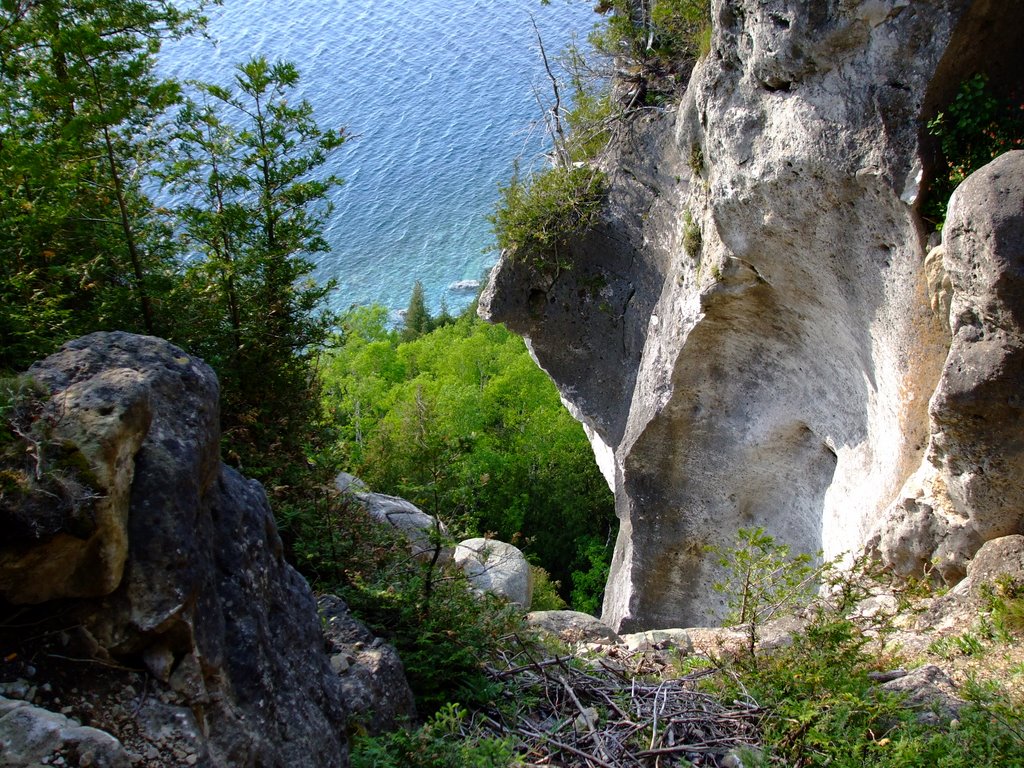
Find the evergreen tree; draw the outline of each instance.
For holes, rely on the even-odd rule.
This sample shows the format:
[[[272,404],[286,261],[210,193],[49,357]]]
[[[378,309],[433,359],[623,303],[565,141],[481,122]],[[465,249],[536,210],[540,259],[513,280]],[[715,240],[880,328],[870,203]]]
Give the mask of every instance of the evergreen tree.
[[[158,151],[159,117],[178,97],[177,85],[156,79],[153,60],[163,38],[184,34],[198,24],[197,14],[157,0],[37,0],[0,4],[0,222],[5,234],[0,244],[0,368],[20,368],[70,336],[104,327],[164,333],[168,326],[159,306],[174,277],[174,264],[166,235],[141,184]]]
[[[432,324],[432,319],[426,307],[423,287],[421,281],[417,280],[414,284],[404,318],[404,330],[402,336],[403,341],[410,341],[431,330]]]
[[[317,406],[312,362],[335,322],[321,304],[333,285],[317,285],[310,277],[313,266],[308,255],[328,249],[321,230],[331,208],[325,196],[341,179],[328,173],[310,177],[345,140],[344,131],[321,129],[314,120],[309,102],[291,100],[300,76],[292,63],[271,63],[259,56],[237,67],[232,88],[197,83],[200,100],[190,100],[181,112],[175,144],[175,161],[164,178],[173,190],[190,198],[178,211],[187,249],[203,256],[187,273],[188,295],[203,297],[203,304],[193,305],[189,346],[212,362],[222,378],[223,426],[251,472],[275,464],[274,453],[295,457]]]

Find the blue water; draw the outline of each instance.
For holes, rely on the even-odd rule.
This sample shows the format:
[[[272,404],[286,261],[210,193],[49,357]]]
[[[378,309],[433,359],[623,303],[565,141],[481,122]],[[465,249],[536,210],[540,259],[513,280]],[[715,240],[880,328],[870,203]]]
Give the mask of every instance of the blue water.
[[[454,287],[458,282],[479,280],[496,259],[487,215],[493,208],[499,183],[507,180],[516,157],[528,166],[546,148],[535,91],[550,102],[550,93],[529,15],[533,13],[550,57],[577,34],[582,41],[596,20],[588,0],[554,0],[546,7],[537,0],[224,0],[223,7],[211,9],[209,32],[216,44],[194,39],[165,44],[160,61],[163,74],[227,84],[233,65],[255,54],[293,61],[301,71],[300,95],[312,103],[321,126],[344,127],[356,137],[333,155],[326,170],[346,179],[333,195],[334,210],[325,234],[333,250],[318,255],[316,277],[339,282],[330,304],[336,309],[375,301],[395,310],[405,308],[414,280],[422,280],[429,305],[436,311],[443,298],[454,312],[470,301],[474,292]]]

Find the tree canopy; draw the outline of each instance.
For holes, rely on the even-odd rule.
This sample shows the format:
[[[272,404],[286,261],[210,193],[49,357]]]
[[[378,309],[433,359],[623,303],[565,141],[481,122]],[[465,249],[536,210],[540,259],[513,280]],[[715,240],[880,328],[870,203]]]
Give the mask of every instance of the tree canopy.
[[[197,96],[188,98],[179,112],[171,145],[172,162],[159,173],[164,183],[184,201],[175,209],[180,240],[192,258],[184,273],[181,307],[189,314],[182,332],[188,346],[216,366],[224,388],[224,429],[242,445],[266,451],[268,446],[301,439],[317,408],[310,365],[333,327],[335,318],[322,306],[334,283],[315,283],[308,255],[329,250],[321,231],[332,209],[325,197],[341,180],[334,174],[319,172],[331,152],[345,141],[344,131],[319,128],[307,101],[291,101],[300,76],[293,64],[256,57],[236,67],[233,88],[196,82]],[[249,469],[258,455],[250,451]]]
[[[171,311],[164,300],[173,271],[173,252],[165,224],[144,192],[144,180],[160,151],[162,118],[179,97],[178,85],[155,77],[154,58],[163,39],[191,32],[200,21],[196,8],[184,10],[170,3],[138,0],[39,0],[0,4],[0,217],[5,235],[0,244],[0,368],[19,369],[68,338],[96,329],[115,328],[167,334]]]
[[[324,400],[331,422],[336,426],[340,461],[377,491],[402,495],[465,534],[491,534],[516,544],[561,582],[563,595],[583,610],[598,611],[610,549],[614,516],[612,495],[599,472],[581,426],[564,410],[554,385],[531,359],[523,341],[500,325],[486,324],[467,312],[456,321],[403,343],[400,332],[389,330],[384,308],[357,308],[343,316],[341,345],[328,356],[324,371]]]
[[[68,339],[97,330],[125,330],[164,336],[210,362],[222,383],[222,415],[230,453],[252,473],[300,462],[303,441],[318,413],[314,355],[333,327],[333,317],[322,308],[331,285],[312,281],[310,255],[328,248],[320,232],[330,211],[325,195],[341,179],[323,167],[345,138],[342,130],[319,128],[308,102],[294,98],[300,75],[293,64],[256,57],[237,66],[231,86],[176,82],[157,77],[154,61],[163,41],[201,28],[201,2],[187,5],[155,0],[36,0],[0,3],[0,223],[6,236],[0,240],[0,371],[21,370]]]

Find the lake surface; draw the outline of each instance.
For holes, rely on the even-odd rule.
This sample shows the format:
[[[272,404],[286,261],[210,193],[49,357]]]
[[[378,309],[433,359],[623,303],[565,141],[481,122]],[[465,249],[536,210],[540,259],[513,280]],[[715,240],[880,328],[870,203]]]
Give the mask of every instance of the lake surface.
[[[547,6],[533,0],[225,0],[222,7],[211,9],[209,33],[216,43],[190,39],[164,45],[160,68],[163,74],[227,84],[233,66],[255,54],[294,62],[301,71],[300,95],[312,103],[321,126],[344,127],[354,138],[331,157],[328,170],[346,181],[333,195],[334,211],[325,233],[333,251],[317,255],[317,278],[337,280],[339,287],[331,301],[335,309],[375,301],[395,310],[405,308],[414,280],[422,280],[429,305],[436,311],[443,298],[454,312],[465,306],[475,294],[465,286],[479,280],[496,259],[487,214],[493,210],[499,183],[508,180],[516,157],[526,166],[536,161],[546,147],[536,93],[549,103],[551,95],[530,18],[534,16],[550,57],[577,36],[583,41],[596,20],[589,0],[554,0]]]

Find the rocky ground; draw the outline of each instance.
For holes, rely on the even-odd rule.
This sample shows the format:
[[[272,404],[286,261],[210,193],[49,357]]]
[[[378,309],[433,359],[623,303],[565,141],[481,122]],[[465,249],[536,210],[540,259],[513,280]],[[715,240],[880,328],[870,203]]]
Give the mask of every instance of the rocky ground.
[[[708,694],[700,682],[746,652],[748,638],[743,628],[679,628],[620,635],[594,617],[570,610],[529,613],[528,623],[549,640],[537,645],[512,644],[504,658],[490,667],[490,674],[529,706],[521,707],[514,722],[490,723],[495,734],[514,733],[539,761],[544,754],[575,755],[581,765],[621,765],[661,758],[664,766],[685,758],[693,766],[740,766],[743,751],[759,746],[759,707],[755,701],[723,701]],[[0,756],[4,765],[112,766],[180,767],[211,764],[195,724],[197,703],[154,676],[143,659],[110,659],[86,630],[55,606],[8,608],[0,619]],[[990,543],[979,552],[965,581],[949,592],[910,591],[874,585],[856,616],[870,641],[879,687],[903,693],[923,717],[956,718],[969,682],[997,681],[1016,703],[1024,704],[1024,645],[996,632],[991,611],[991,586],[1006,578],[1024,584],[1024,536],[1008,536]],[[344,603],[332,595],[319,598],[325,648],[351,708],[378,733],[416,714],[396,652],[351,618]],[[758,654],[787,645],[806,622],[806,610],[768,622],[759,630]]]
[[[205,737],[194,724],[201,719],[200,703],[156,677],[142,659],[113,659],[100,648],[91,634],[52,606],[18,608],[7,606],[0,614],[0,765],[14,767],[36,765],[174,768],[215,765],[204,745]],[[332,595],[322,595],[318,601],[324,635],[323,648],[338,679],[351,717],[365,723],[374,734],[415,718],[415,704],[395,649],[377,638],[352,617],[343,601]]]

